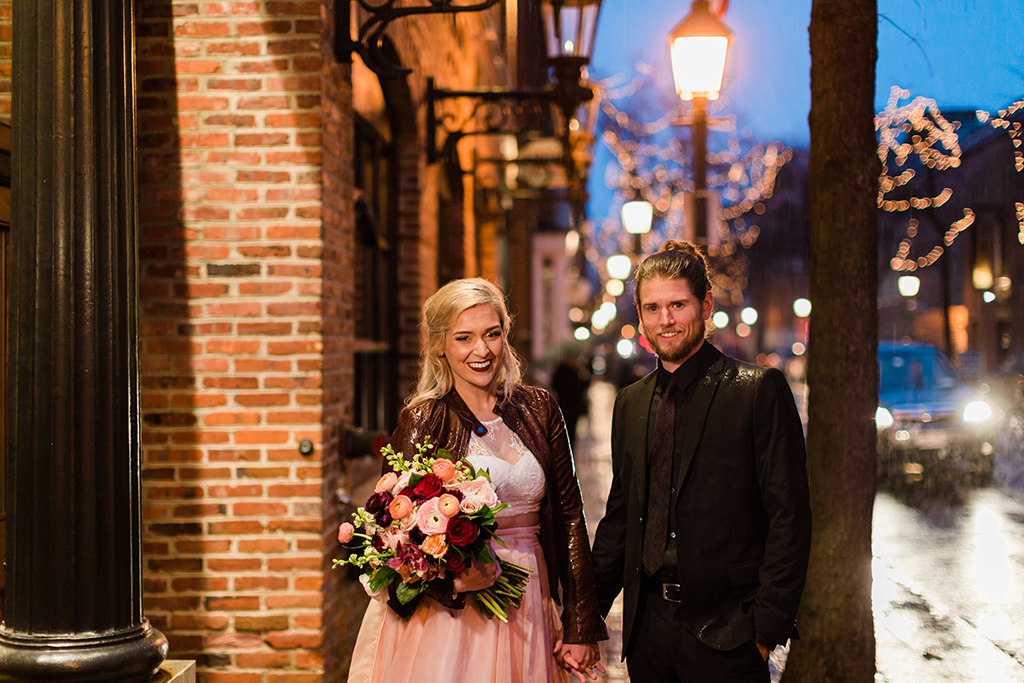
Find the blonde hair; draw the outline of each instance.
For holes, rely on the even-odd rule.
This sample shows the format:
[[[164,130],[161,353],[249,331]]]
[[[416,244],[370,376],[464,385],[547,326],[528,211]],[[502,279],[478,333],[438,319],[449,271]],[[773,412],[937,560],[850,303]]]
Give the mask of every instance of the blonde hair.
[[[442,356],[448,332],[462,312],[480,305],[491,305],[496,312],[501,326],[504,352],[496,377],[499,402],[507,399],[522,381],[522,371],[518,356],[508,341],[512,322],[502,292],[496,285],[482,278],[468,278],[452,281],[443,286],[424,303],[422,315],[422,324],[426,334],[426,343],[422,353],[419,376],[416,389],[406,402],[409,406],[445,396],[454,386],[453,373],[446,358]]]

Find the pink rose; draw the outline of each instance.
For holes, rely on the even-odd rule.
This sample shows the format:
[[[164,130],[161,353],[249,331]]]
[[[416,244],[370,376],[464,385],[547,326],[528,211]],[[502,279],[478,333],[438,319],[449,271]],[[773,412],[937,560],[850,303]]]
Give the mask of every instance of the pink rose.
[[[405,471],[400,474],[396,483],[392,490],[396,495],[408,486],[411,477],[411,473],[409,471]]]
[[[461,503],[460,508],[462,512],[468,515],[471,515],[479,511],[483,506],[483,504],[474,498],[465,498]]]
[[[474,499],[486,506],[493,507],[498,504],[498,499],[491,482],[482,477],[477,477],[476,479],[459,484],[457,488],[460,490],[467,499]]]
[[[393,472],[388,472],[381,477],[376,484],[374,489],[376,493],[380,493],[391,490],[397,482],[398,476]]]
[[[389,511],[393,519],[402,519],[408,515],[413,509],[413,503],[411,499],[404,495],[398,495],[391,503],[389,507]]]
[[[338,539],[340,543],[345,544],[351,540],[354,533],[354,526],[348,522],[344,522],[339,526]]]
[[[422,532],[427,535],[438,534],[443,534],[447,529],[449,519],[442,514],[438,507],[438,503],[437,499],[431,499],[421,505],[417,514],[417,525]]]
[[[445,483],[449,483],[455,478],[456,470],[453,462],[446,459],[436,459],[432,466],[432,473]]]
[[[437,559],[443,558],[448,550],[448,545],[444,534],[428,535],[421,545],[421,549],[426,553]]]
[[[451,518],[458,514],[460,510],[460,501],[453,495],[445,493],[438,498],[438,508],[445,517]]]

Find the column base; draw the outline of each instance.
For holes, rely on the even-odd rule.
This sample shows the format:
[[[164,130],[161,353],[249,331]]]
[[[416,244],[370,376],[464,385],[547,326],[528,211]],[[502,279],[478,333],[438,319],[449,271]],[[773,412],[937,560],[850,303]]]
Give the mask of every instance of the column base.
[[[84,636],[79,634],[45,635],[20,635],[0,629],[0,683],[35,683],[59,681],[63,683],[142,683],[152,680],[168,652],[168,642],[165,636],[149,624],[147,619],[140,626],[107,634]]]

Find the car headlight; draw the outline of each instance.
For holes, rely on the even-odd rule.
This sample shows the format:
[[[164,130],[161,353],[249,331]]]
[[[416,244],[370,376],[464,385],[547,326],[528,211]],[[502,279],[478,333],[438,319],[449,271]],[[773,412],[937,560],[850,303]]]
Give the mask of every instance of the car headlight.
[[[879,406],[876,411],[875,417],[876,425],[879,429],[882,429],[890,427],[894,424],[894,420],[889,410],[882,406]]]
[[[976,400],[967,404],[963,412],[963,420],[968,423],[975,423],[985,421],[992,417],[993,413],[991,406],[986,402],[982,400]]]

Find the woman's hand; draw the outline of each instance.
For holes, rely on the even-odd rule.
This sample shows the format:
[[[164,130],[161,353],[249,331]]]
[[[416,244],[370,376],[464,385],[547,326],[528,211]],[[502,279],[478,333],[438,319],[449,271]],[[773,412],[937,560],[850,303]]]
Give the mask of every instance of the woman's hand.
[[[562,632],[560,628],[556,637],[553,653],[557,662],[574,676],[582,683],[586,683],[586,676],[593,680],[597,680],[597,670],[602,674],[608,673],[600,662],[600,649],[598,644],[594,643],[564,644],[562,640]]]
[[[496,560],[490,563],[483,563],[475,560],[468,566],[454,577],[453,588],[456,593],[461,593],[485,589],[493,585],[501,575],[501,568],[496,556],[492,553]]]

